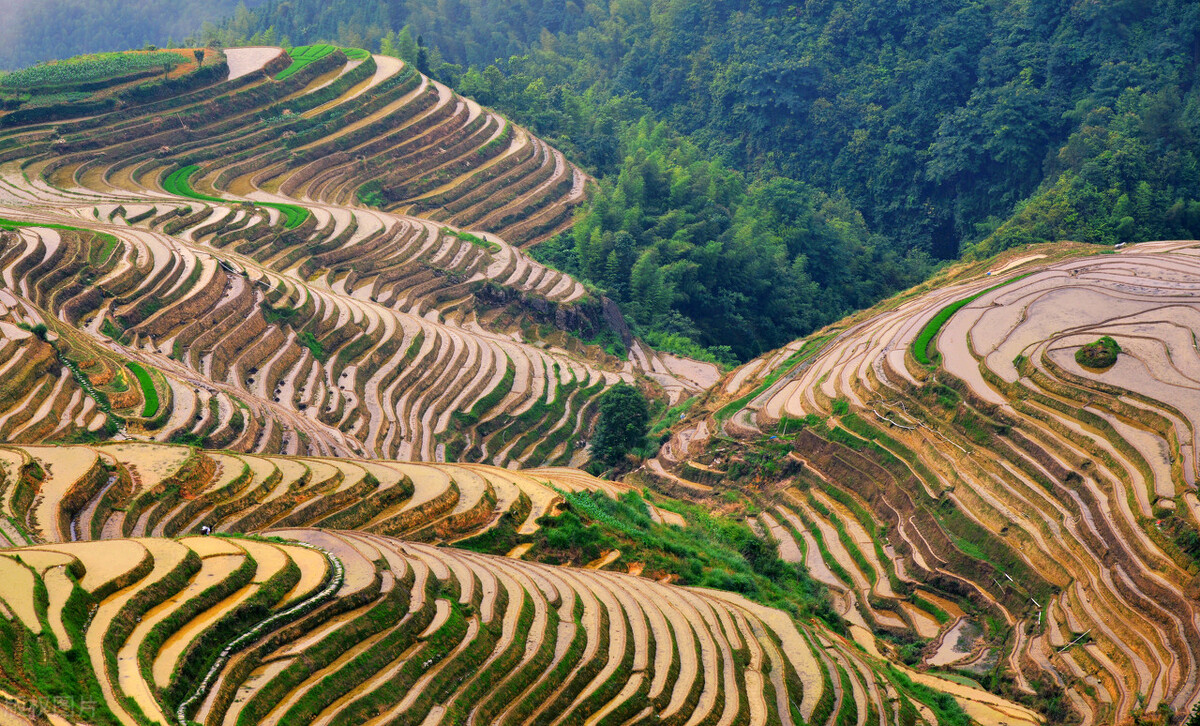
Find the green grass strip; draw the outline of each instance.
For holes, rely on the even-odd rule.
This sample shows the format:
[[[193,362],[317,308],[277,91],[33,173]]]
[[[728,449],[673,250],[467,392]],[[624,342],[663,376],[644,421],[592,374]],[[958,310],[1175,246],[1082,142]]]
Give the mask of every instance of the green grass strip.
[[[447,226],[443,226],[441,230],[442,234],[451,236],[487,250],[494,253],[498,252],[502,249],[499,244],[464,231],[455,230]]]
[[[951,620],[950,615],[942,609],[930,601],[917,594],[913,594],[910,598],[910,602],[917,607],[925,611],[935,618],[942,626]]]
[[[189,179],[192,174],[199,170],[199,165],[189,165],[180,168],[171,173],[163,183],[164,190],[175,195],[204,201],[221,202],[228,201],[217,197],[202,194],[194,190],[190,185]]]
[[[314,44],[316,45],[300,46],[292,49],[289,53],[294,62],[276,76],[276,80],[284,80],[312,63],[325,57],[340,49],[350,61],[364,61],[370,57],[370,53],[364,49],[354,48],[340,48],[336,46],[325,44]]]
[[[866,576],[872,586],[876,585],[878,578],[878,574],[857,544],[850,535],[840,517],[809,494],[808,498],[809,504],[826,518],[834,528],[838,536],[839,541],[863,574]]]
[[[144,406],[142,416],[145,418],[151,418],[157,413],[159,406],[159,397],[148,372],[138,363],[130,361],[125,365],[134,375],[141,386],[144,396]]]
[[[781,377],[792,370],[796,366],[816,353],[834,336],[829,335],[807,341],[801,349],[795,353],[764,380],[762,384],[747,395],[733,401],[718,410],[715,414],[715,418],[720,421],[724,421],[743,408],[752,400],[763,393]]]
[[[501,380],[494,388],[476,402],[469,412],[456,411],[452,414],[452,418],[464,426],[471,426],[478,422],[482,416],[498,404],[511,391],[515,378],[515,367],[510,357],[506,355],[506,368]]]
[[[335,47],[326,43],[293,48],[289,53],[294,62],[276,76],[276,80],[284,80],[314,62],[334,52]]]
[[[1029,276],[1034,273],[1025,273],[986,289],[967,298],[946,305],[933,317],[926,324],[914,341],[911,348],[914,358],[920,363],[927,366],[932,365],[937,354],[935,339],[940,330],[951,317],[963,307],[988,293]]]
[[[190,176],[200,169],[198,165],[188,165],[174,171],[163,181],[163,186],[166,191],[175,195],[198,200],[221,203],[231,203],[231,200],[200,193],[194,190],[190,185]],[[257,206],[278,209],[283,215],[286,229],[294,229],[300,226],[309,216],[308,209],[299,205],[273,202],[252,202]]]
[[[279,210],[283,214],[285,222],[285,228],[290,229],[294,229],[300,226],[309,216],[309,211],[304,207],[297,205],[284,203],[266,202],[256,202],[257,206],[272,208]]]
[[[85,232],[96,235],[105,242],[105,249],[110,252],[118,243],[117,238],[113,235],[84,228],[57,224],[30,222],[21,222],[0,217],[0,229],[14,230],[21,228],[46,228],[66,231]]]

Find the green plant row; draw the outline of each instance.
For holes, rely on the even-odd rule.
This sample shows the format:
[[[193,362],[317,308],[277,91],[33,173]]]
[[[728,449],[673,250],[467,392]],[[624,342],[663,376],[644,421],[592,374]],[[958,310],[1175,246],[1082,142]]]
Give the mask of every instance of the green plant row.
[[[884,534],[885,528],[880,527],[873,516],[851,495],[843,490],[822,481],[818,483],[826,494],[848,508],[860,525],[864,527],[872,539],[873,546],[878,560],[883,566],[893,592],[900,594],[905,593],[911,588],[899,578],[892,563],[892,558],[887,555],[880,543],[880,537]]]
[[[184,558],[158,580],[145,584],[123,604],[102,637],[105,671],[101,676],[116,684],[118,676],[118,666],[117,653],[121,646],[126,643],[130,635],[147,612],[184,588],[188,582],[201,569],[201,560],[194,551],[189,550]],[[127,695],[121,703],[134,717],[139,724],[151,723],[135,700]]]
[[[166,191],[177,196],[205,201],[229,204],[231,200],[204,194],[196,191],[190,186],[189,177],[199,170],[199,166],[194,164],[175,169],[163,182],[163,186]],[[300,226],[309,216],[309,211],[304,207],[292,204],[271,202],[252,202],[257,206],[276,209],[284,215],[284,225],[286,229],[294,229]]]
[[[31,222],[23,222],[0,217],[0,229],[12,230],[31,227],[36,228],[45,228],[63,231],[72,231],[93,234],[106,243],[114,246],[119,243],[118,239],[113,235],[84,228],[58,224],[54,224]]]
[[[506,355],[506,365],[505,372],[500,381],[494,388],[476,402],[469,412],[461,412],[457,411],[452,414],[452,419],[464,427],[471,426],[478,422],[481,416],[498,404],[511,391],[515,378],[515,368],[510,357]]]
[[[159,397],[148,372],[142,366],[136,362],[130,361],[125,365],[134,375],[137,379],[142,389],[144,398],[144,404],[142,416],[146,418],[151,418],[157,413],[159,406]]]
[[[428,625],[431,619],[428,607],[419,612],[419,617],[403,617],[410,602],[407,588],[397,586],[378,600],[349,626],[340,629],[306,653],[304,666],[294,665],[281,681],[294,689],[308,677],[311,671],[326,667],[343,654],[368,639],[383,635],[372,647],[364,650],[308,688],[282,716],[283,723],[310,723],[330,704],[348,696],[374,673],[380,670],[413,642],[415,634]],[[276,704],[274,696],[267,698],[256,698],[257,703],[250,715],[257,720]],[[238,722],[249,723],[244,714]]]
[[[935,339],[940,330],[953,315],[968,304],[985,295],[995,290],[1027,277],[1033,273],[1025,273],[993,286],[966,298],[956,301],[945,306],[933,317],[926,324],[913,342],[911,350],[914,357],[920,364],[928,366],[932,365],[937,355]]]
[[[724,421],[743,408],[751,401],[760,395],[773,385],[784,375],[790,372],[799,364],[810,358],[824,346],[834,335],[828,335],[806,341],[802,348],[791,356],[750,393],[723,406],[714,415],[718,421]]]
[[[165,642],[182,627],[203,612],[250,583],[257,569],[257,561],[246,555],[235,570],[206,588],[200,593],[184,602],[150,629],[136,649],[139,670],[147,683],[154,683],[151,668],[154,659]],[[157,684],[160,692],[164,684]]]
[[[78,86],[99,81],[111,82],[133,74],[158,70],[166,66],[173,67],[184,62],[185,58],[180,54],[172,52],[139,53],[135,52],[112,52],[78,56],[60,61],[44,63],[0,76],[0,88],[27,90],[43,87],[65,90],[89,90]]]
[[[276,80],[284,80],[313,62],[333,53],[336,49],[334,46],[326,44],[316,44],[305,46],[300,46],[292,49],[289,53],[294,62],[276,76]]]
[[[857,433],[870,441],[863,449],[871,454],[873,459],[897,478],[913,475],[925,481],[926,487],[917,487],[913,492],[921,507],[935,519],[954,546],[967,557],[990,564],[999,571],[1009,573],[1036,598],[1045,597],[1048,584],[1037,572],[1033,570],[1007,545],[952,504],[950,499],[933,500],[925,492],[927,488],[936,489],[939,480],[915,453],[882,431],[853,414],[842,418],[842,423],[854,429]]]
[[[60,620],[71,642],[58,644],[47,625],[48,593],[42,580],[35,577],[34,594],[36,609],[43,624],[42,633],[35,635],[23,626],[20,620],[0,618],[0,681],[8,688],[19,682],[22,689],[30,688],[46,701],[69,713],[89,703],[91,712],[74,714],[77,718],[86,718],[89,723],[107,726],[121,723],[109,710],[87,653],[83,631],[95,598],[78,586],[75,568],[68,568],[67,572],[73,583],[73,589],[61,612]]]
[[[544,440],[545,435],[562,419],[572,396],[580,387],[580,381],[573,380],[569,383],[559,385],[554,401],[540,409],[541,413],[540,419],[537,424],[524,431],[512,450],[515,454],[526,450],[540,440]],[[601,378],[597,383],[584,391],[591,392],[594,396],[605,383]],[[557,446],[558,440],[553,445]]]
[[[927,612],[935,618],[942,625],[946,624],[951,618],[949,614],[935,604],[917,594],[913,594],[910,598],[910,602],[917,607]]]
[[[879,575],[850,535],[840,517],[831,510],[826,507],[818,500],[810,495],[807,502],[831,523],[837,533],[839,541],[863,574],[867,577],[873,587],[876,583]]]
[[[849,572],[835,559],[825,543],[823,534],[818,526],[801,510],[793,510],[809,530],[817,546],[820,555],[827,565],[830,571],[840,580],[852,588],[856,585]]]
[[[281,611],[275,612],[240,634],[226,645],[191,695],[179,704],[176,715],[180,723],[187,723],[187,717],[191,710],[203,697],[208,691],[216,677],[232,654],[246,647],[267,632],[310,612],[316,607],[330,598],[342,586],[345,576],[345,568],[341,560],[329,552],[303,542],[290,542],[289,544],[306,547],[321,552],[331,564],[331,575],[322,590],[306,599]]]
[[[222,198],[198,193],[191,188],[188,178],[199,169],[199,165],[188,165],[175,170],[163,182],[164,189],[170,193],[180,196],[204,201],[225,202]]]
[[[314,44],[294,48],[288,53],[294,62],[276,76],[276,80],[284,80],[312,63],[325,57],[339,50],[351,61],[363,61],[370,57],[370,53],[366,50],[355,48],[340,48],[327,44]]]
[[[271,611],[300,580],[300,567],[290,559],[284,569],[273,575],[267,582],[257,585],[254,594],[233,608],[224,612],[218,620],[205,630],[204,637],[190,643],[181,656],[168,684],[159,684],[162,702],[166,705],[176,705],[187,694],[192,692],[195,686],[221,656],[220,652],[211,647],[211,643],[227,643],[242,633],[249,624],[257,623],[269,615]]]

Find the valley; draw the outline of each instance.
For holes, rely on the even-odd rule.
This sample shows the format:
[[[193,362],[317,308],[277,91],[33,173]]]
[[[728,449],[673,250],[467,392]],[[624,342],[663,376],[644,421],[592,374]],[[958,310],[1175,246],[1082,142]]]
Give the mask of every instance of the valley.
[[[1200,507],[1196,431],[1200,418],[1200,254],[1194,241],[1160,241],[1114,247],[1055,241],[946,264],[926,282],[734,368],[653,350],[604,291],[534,258],[530,250],[574,228],[596,182],[538,136],[397,58],[330,44],[179,51],[160,73],[133,59],[105,61],[118,71],[39,86],[0,113],[0,662],[0,724],[209,724],[909,724],[1178,723],[1200,702]],[[609,391],[630,389],[649,404],[640,442],[610,463],[591,451]]]

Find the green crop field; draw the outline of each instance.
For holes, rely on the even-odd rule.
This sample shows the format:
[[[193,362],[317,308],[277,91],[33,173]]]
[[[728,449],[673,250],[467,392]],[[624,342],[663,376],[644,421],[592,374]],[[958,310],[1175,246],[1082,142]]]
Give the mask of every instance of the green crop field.
[[[174,170],[163,182],[164,190],[176,195],[203,201],[218,202],[230,202],[228,200],[197,192],[190,185],[189,178],[199,169],[199,165],[190,165]],[[294,229],[300,226],[309,216],[308,210],[302,206],[293,204],[270,202],[253,202],[258,206],[278,209],[283,215],[285,228]]]
[[[912,355],[923,365],[932,365],[937,354],[935,340],[936,336],[953,315],[968,304],[988,293],[1022,279],[1028,275],[1020,275],[968,297],[951,303],[940,309],[936,315],[928,321],[914,341],[912,348]]]
[[[363,61],[370,57],[370,52],[357,48],[340,48],[336,46],[325,44],[314,44],[292,48],[288,55],[293,59],[293,63],[277,75],[275,80],[284,80],[310,64],[327,56],[340,49],[350,61]]]
[[[28,90],[39,87],[68,85],[121,77],[150,70],[160,70],[165,66],[172,68],[186,61],[181,54],[170,52],[121,52],[84,55],[60,61],[53,61],[10,73],[0,75],[0,88]]]
[[[151,418],[158,412],[159,404],[159,397],[148,372],[140,364],[131,361],[126,364],[127,368],[132,372],[138,381],[143,392],[144,402],[144,407],[141,415],[146,418]]]
[[[285,69],[276,76],[276,80],[284,80],[310,64],[330,54],[336,50],[334,46],[322,44],[307,46],[302,46],[292,49],[289,53],[293,60],[292,64]]]

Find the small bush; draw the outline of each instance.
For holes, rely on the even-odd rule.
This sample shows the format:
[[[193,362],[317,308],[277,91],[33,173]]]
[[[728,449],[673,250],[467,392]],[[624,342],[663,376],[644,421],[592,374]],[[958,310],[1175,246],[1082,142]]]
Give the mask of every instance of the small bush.
[[[1121,349],[1118,343],[1112,337],[1104,336],[1098,340],[1083,346],[1075,352],[1075,360],[1082,367],[1095,370],[1104,370],[1112,366],[1116,361]]]
[[[299,334],[297,342],[303,347],[308,348],[314,357],[318,360],[322,361],[326,360],[327,353],[321,343],[311,331],[304,331]]]

